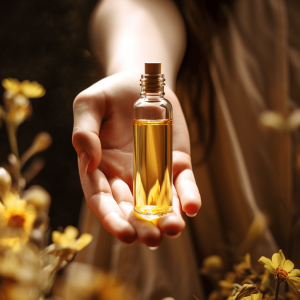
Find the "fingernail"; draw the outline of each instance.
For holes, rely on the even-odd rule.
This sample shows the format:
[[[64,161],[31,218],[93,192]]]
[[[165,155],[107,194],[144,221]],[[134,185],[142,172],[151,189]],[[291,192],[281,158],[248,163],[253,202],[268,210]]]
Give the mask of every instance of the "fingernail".
[[[194,217],[198,214],[197,213],[193,214],[189,214],[187,213],[185,214],[189,217]]]
[[[129,246],[133,244],[133,242],[129,243],[122,241],[120,242],[125,246]]]
[[[158,249],[158,246],[154,247],[148,247],[150,248],[148,249],[153,251]]]
[[[79,154],[79,158],[82,170],[83,170],[85,175],[87,174],[88,167],[90,162],[90,158],[88,154],[84,151],[83,151]]]
[[[172,239],[179,238],[181,236],[181,232],[180,232],[176,235],[171,235],[173,236],[169,235],[166,234],[167,237]]]

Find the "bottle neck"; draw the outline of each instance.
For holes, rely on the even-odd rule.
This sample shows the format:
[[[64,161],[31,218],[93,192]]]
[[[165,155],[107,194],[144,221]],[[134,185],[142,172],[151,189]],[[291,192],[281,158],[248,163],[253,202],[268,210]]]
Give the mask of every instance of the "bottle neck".
[[[140,79],[141,83],[140,85],[141,87],[141,96],[143,97],[152,98],[159,98],[164,97],[165,93],[164,94],[165,79],[163,74],[142,74]]]

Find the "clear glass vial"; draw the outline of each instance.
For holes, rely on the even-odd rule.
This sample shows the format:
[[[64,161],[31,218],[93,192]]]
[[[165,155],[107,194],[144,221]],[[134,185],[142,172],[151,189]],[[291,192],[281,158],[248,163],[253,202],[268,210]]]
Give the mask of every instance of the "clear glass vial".
[[[135,102],[134,107],[133,134],[134,138],[133,159],[133,181],[134,209],[137,213],[150,220],[172,212],[172,106],[170,102],[164,98],[164,91],[165,79],[163,74],[161,74],[161,63],[145,63],[145,74],[141,74],[141,98]]]

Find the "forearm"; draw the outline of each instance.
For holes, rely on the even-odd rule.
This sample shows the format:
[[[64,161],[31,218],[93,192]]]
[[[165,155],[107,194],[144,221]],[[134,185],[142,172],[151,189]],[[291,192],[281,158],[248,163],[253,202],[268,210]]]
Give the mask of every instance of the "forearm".
[[[158,61],[162,63],[162,71],[166,76],[168,85],[174,90],[177,74],[184,55],[186,41],[184,25],[181,17],[174,3],[169,0],[103,0],[95,8],[91,21],[91,39],[93,48],[96,55],[104,67],[107,75],[111,75],[118,72],[128,70],[134,70],[140,73],[143,71],[143,63],[149,61]]]

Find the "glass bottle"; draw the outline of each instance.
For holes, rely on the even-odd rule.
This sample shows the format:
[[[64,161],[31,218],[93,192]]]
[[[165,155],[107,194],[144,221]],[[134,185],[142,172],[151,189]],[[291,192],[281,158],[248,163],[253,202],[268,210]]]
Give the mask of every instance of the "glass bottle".
[[[145,74],[141,74],[141,98],[135,102],[134,107],[133,134],[134,138],[133,161],[133,182],[134,208],[135,212],[150,220],[172,212],[172,111],[172,106],[170,102],[164,98],[164,91],[165,79],[163,74],[161,74],[161,63],[145,63]]]

